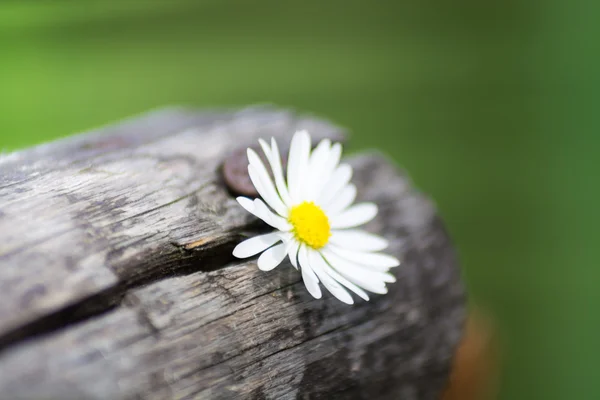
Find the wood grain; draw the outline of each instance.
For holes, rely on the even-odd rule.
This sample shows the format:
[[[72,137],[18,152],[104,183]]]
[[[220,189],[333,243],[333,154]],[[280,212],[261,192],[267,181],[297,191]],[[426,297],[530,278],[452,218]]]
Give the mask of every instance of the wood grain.
[[[224,158],[237,147],[255,143],[257,138],[274,136],[284,143],[296,129],[308,129],[314,138],[343,139],[342,130],[324,121],[268,108],[253,108],[240,111],[167,109],[142,116],[122,124],[0,157],[0,393],[12,399],[115,399],[344,398],[439,399],[448,378],[452,357],[461,337],[465,311],[465,295],[453,247],[431,201],[413,188],[408,178],[382,156],[372,152],[350,158],[360,199],[377,202],[381,213],[366,229],[385,235],[391,242],[390,252],[401,258],[404,264],[394,270],[398,280],[386,295],[348,307],[329,295],[315,301],[305,290],[298,272],[287,263],[268,273],[258,271],[255,261],[235,260],[230,250],[242,237],[267,229],[238,206],[223,183],[218,170]]]

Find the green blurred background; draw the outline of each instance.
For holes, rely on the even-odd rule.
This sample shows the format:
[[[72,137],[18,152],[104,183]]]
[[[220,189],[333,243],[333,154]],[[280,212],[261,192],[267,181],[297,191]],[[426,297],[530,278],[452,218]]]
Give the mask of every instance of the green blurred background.
[[[460,251],[472,302],[491,311],[499,327],[503,344],[501,399],[600,399],[600,373],[596,364],[600,348],[595,333],[600,324],[597,283],[600,276],[592,260],[597,204],[598,96],[597,18],[592,2],[459,1],[264,1],[110,1],[0,2],[0,149],[12,150],[105,124],[163,105],[229,106],[268,102],[317,113],[352,130],[351,150],[373,147],[385,150],[410,172],[417,184],[435,198]]]

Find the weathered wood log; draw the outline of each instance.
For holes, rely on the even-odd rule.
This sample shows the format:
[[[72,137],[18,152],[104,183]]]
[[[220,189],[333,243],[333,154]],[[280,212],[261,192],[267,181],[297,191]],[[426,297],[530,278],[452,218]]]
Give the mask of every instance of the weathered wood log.
[[[237,112],[166,109],[111,127],[0,157],[0,392],[5,399],[119,399],[342,398],[439,399],[447,382],[452,358],[461,337],[465,316],[465,295],[453,247],[431,201],[413,188],[408,178],[379,154],[369,153],[350,158],[360,199],[378,203],[380,215],[365,228],[390,239],[390,252],[403,261],[394,271],[399,281],[389,286],[390,293],[348,306],[324,292],[324,299],[314,300],[304,289],[299,273],[287,263],[268,273],[258,271],[255,261],[233,259],[231,249],[244,235],[266,230],[264,226],[238,206],[220,178],[219,167],[234,147],[255,144],[257,138],[274,136],[284,143],[296,129],[308,129],[314,138],[342,139],[342,132],[325,121],[258,107]]]

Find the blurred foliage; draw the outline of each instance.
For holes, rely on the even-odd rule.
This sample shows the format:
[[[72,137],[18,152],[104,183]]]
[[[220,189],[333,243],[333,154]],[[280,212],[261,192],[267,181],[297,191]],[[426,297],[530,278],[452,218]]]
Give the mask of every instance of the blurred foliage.
[[[94,127],[164,105],[222,106],[273,103],[323,115],[352,130],[351,149],[380,148],[409,170],[417,185],[434,196],[458,247],[473,302],[487,308],[496,318],[503,341],[503,369],[501,399],[600,399],[595,360],[600,354],[594,334],[599,325],[597,285],[599,277],[592,254],[598,192],[596,180],[598,148],[598,95],[597,21],[592,4],[517,1],[479,2],[474,0],[442,1],[215,1],[100,1],[0,2],[0,147],[10,150]]]

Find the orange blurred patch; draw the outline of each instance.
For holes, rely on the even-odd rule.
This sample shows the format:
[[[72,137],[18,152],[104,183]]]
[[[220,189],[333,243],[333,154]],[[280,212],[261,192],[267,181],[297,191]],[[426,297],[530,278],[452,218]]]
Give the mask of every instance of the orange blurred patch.
[[[441,400],[491,400],[495,398],[498,375],[498,358],[497,345],[492,324],[489,318],[480,312],[474,311],[469,316],[463,340],[455,356],[449,384]]]

